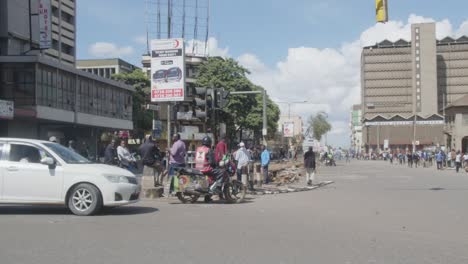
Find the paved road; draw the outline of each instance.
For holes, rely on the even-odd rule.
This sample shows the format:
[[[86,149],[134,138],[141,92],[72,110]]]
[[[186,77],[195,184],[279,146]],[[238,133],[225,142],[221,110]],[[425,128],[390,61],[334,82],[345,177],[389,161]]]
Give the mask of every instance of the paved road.
[[[253,199],[247,203],[234,205],[206,204],[185,205],[166,200],[144,201],[135,206],[118,208],[94,217],[75,217],[62,208],[13,207],[7,206],[0,207],[0,263],[194,263],[385,263],[468,263],[468,173],[456,175],[454,171],[438,172],[432,169],[411,169],[376,161],[353,161],[350,165],[342,164],[334,168],[323,168],[320,172],[322,180],[335,180],[334,184],[313,191],[265,196]]]

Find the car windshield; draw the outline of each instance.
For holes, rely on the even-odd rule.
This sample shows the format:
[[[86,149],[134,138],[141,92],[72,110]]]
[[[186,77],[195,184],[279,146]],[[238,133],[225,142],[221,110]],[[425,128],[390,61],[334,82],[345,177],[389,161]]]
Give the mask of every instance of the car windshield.
[[[159,71],[155,73],[155,78],[163,78],[165,74],[165,72],[163,71]]]
[[[169,69],[168,76],[171,77],[176,77],[180,74],[179,73],[177,69],[171,69],[170,71]]]
[[[77,153],[59,144],[55,143],[45,143],[44,145],[49,148],[55,153],[63,160],[67,163],[72,164],[88,164],[92,162]]]

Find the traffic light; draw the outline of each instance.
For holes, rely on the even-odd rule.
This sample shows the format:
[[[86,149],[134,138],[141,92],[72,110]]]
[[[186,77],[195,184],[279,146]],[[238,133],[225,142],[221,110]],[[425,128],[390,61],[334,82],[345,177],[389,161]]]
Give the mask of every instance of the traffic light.
[[[199,118],[200,119],[206,119],[208,116],[208,114],[213,105],[212,103],[213,101],[213,89],[209,89],[204,87],[197,87],[196,86],[195,91],[196,96],[193,102],[194,102],[195,113],[195,117]]]
[[[388,22],[388,0],[376,0],[376,18],[377,22],[384,23]]]
[[[228,105],[229,101],[228,98],[230,94],[230,92],[223,89],[217,89],[216,92],[216,108],[224,108]]]

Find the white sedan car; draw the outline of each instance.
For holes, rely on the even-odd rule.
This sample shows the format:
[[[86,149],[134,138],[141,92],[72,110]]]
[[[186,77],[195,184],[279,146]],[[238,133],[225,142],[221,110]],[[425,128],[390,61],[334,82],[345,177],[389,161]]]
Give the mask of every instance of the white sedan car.
[[[111,207],[138,202],[141,188],[135,176],[129,171],[113,166],[101,164],[94,164],[87,159],[59,144],[46,141],[11,138],[0,138],[0,203],[9,204],[62,204],[66,206],[76,215],[91,215],[100,211],[105,206]]]

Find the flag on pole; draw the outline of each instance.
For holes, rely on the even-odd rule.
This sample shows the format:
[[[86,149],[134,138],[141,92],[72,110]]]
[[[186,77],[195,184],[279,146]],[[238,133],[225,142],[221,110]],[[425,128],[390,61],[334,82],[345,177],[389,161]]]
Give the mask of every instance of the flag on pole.
[[[376,18],[377,22],[381,23],[385,23],[388,22],[388,0],[376,0]]]

